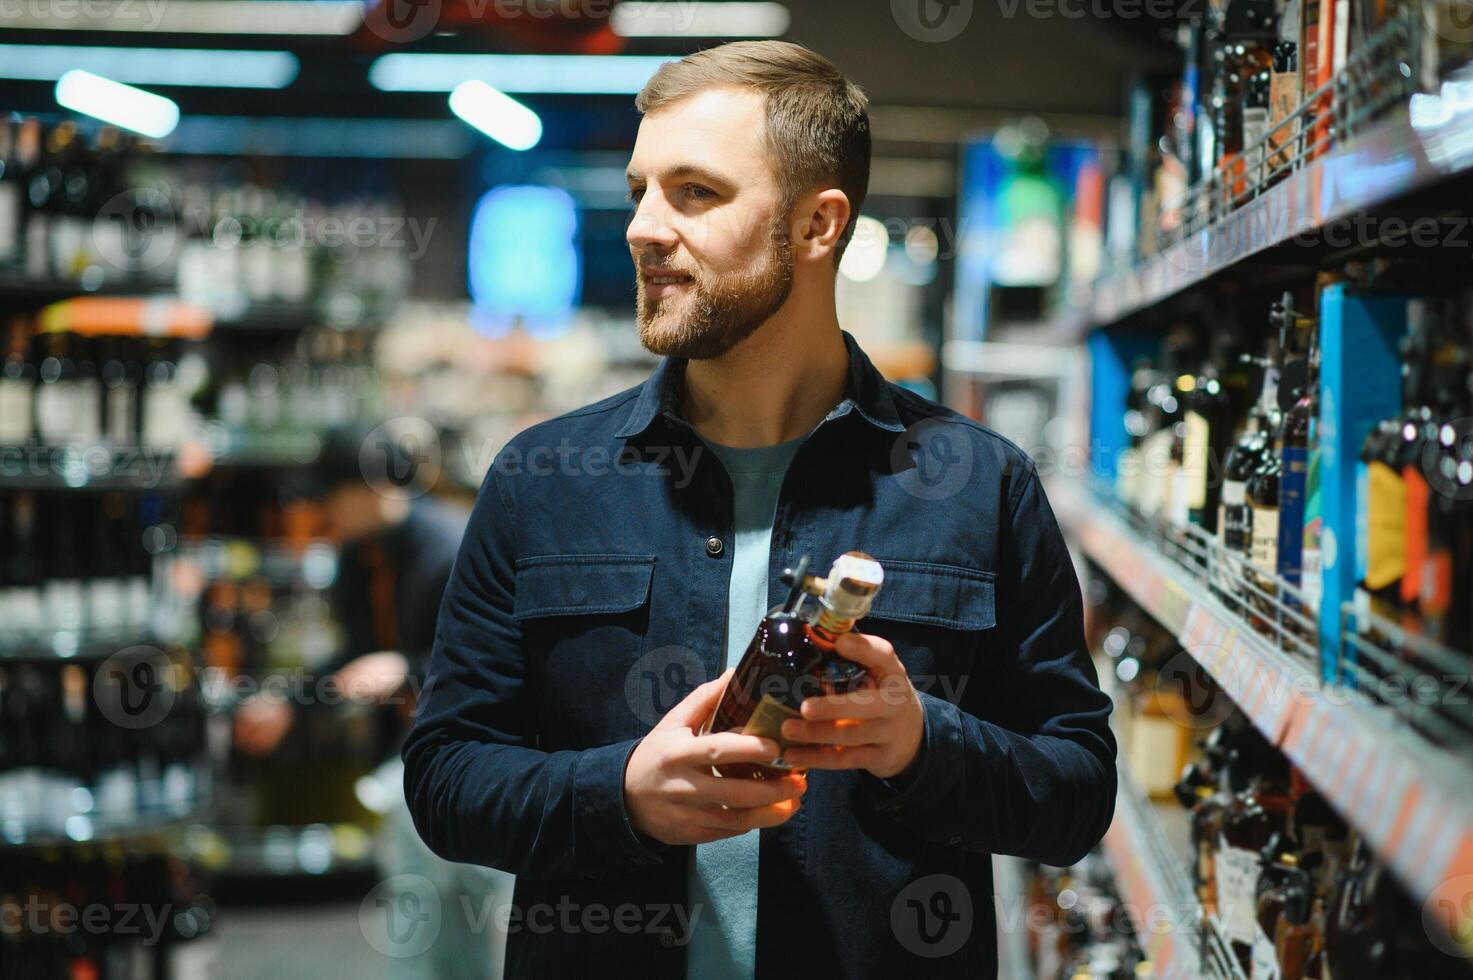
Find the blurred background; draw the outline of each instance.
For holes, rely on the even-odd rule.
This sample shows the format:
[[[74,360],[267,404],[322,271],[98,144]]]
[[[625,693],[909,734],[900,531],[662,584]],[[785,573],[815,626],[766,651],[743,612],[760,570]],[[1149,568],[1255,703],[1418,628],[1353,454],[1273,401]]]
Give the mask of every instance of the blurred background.
[[[655,365],[636,339],[624,168],[639,122],[632,99],[661,62],[728,39],[789,38],[825,53],[869,94],[875,142],[870,194],[837,278],[839,317],[887,377],[989,424],[1034,454],[1077,557],[1101,679],[1116,701],[1123,771],[1116,823],[1101,850],[1072,870],[999,860],[996,907],[1004,977],[1422,977],[1460,974],[1473,931],[1473,715],[1464,696],[1473,612],[1473,462],[1466,172],[1473,159],[1467,11],[1440,0],[864,0],[860,2],[693,0],[0,0],[0,978],[498,977],[507,876],[438,862],[408,828],[396,761],[466,509],[497,451],[521,428],[639,383]]]

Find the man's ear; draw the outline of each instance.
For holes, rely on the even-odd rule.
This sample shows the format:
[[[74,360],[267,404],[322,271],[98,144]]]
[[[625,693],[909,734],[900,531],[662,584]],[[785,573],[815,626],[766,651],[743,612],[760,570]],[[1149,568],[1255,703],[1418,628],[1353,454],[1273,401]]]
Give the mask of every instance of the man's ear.
[[[851,209],[847,194],[836,188],[829,188],[804,197],[800,202],[798,213],[799,217],[793,240],[796,261],[821,261],[835,254],[841,236],[851,217]]]

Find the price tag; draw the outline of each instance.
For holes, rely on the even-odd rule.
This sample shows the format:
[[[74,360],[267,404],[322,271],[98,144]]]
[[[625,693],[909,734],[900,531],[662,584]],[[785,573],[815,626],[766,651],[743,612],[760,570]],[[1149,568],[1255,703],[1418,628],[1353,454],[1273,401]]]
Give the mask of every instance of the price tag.
[[[1219,902],[1219,915],[1229,939],[1251,946],[1256,929],[1256,892],[1259,873],[1259,856],[1251,851],[1229,846],[1221,836],[1214,864]]]
[[[1280,973],[1275,946],[1267,937],[1261,928],[1255,926],[1255,931],[1251,955],[1251,980],[1278,980]]]

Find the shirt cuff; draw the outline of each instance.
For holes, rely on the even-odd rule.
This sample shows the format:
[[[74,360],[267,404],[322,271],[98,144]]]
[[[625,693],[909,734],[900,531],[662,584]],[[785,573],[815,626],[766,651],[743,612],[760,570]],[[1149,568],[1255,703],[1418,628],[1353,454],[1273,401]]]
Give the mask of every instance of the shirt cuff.
[[[926,693],[918,692],[924,711],[924,723],[921,747],[911,771],[888,778],[869,776],[865,779],[869,796],[876,810],[883,812],[896,812],[926,809],[943,799],[962,775],[964,763],[960,709],[950,702]]]
[[[635,830],[629,818],[624,799],[624,775],[628,760],[641,739],[634,739],[580,752],[574,775],[574,819],[585,824],[584,831],[605,859],[630,869],[642,869],[660,864],[670,847]]]

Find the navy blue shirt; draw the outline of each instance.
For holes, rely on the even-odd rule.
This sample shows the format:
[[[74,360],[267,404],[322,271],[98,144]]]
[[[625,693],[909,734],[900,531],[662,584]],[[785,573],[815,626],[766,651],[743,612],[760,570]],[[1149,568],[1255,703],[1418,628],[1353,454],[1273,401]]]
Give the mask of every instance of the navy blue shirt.
[[[920,692],[927,720],[920,762],[901,784],[858,771],[813,773],[797,816],[760,834],[757,977],[879,978],[897,974],[974,978],[997,973],[990,854],[1003,853],[1068,866],[1096,844],[1112,819],[1116,751],[1103,695],[1083,641],[1081,596],[1070,558],[1031,461],[1016,446],[975,422],[885,381],[847,333],[851,367],[845,396],[798,450],[781,487],[770,547],[770,605],[781,601],[780,571],[806,553],[820,570],[847,549],[866,550],[883,564],[887,581],[860,630],[890,639]],[[506,949],[508,978],[619,976],[683,979],[691,918],[687,869],[692,849],[661,844],[632,829],[623,798],[623,771],[634,746],[671,705],[722,668],[733,520],[731,479],[679,412],[684,362],[667,358],[645,384],[522,432],[499,454],[482,486],[442,604],[428,679],[404,750],[406,795],[418,832],[446,859],[492,866],[518,875]]]

